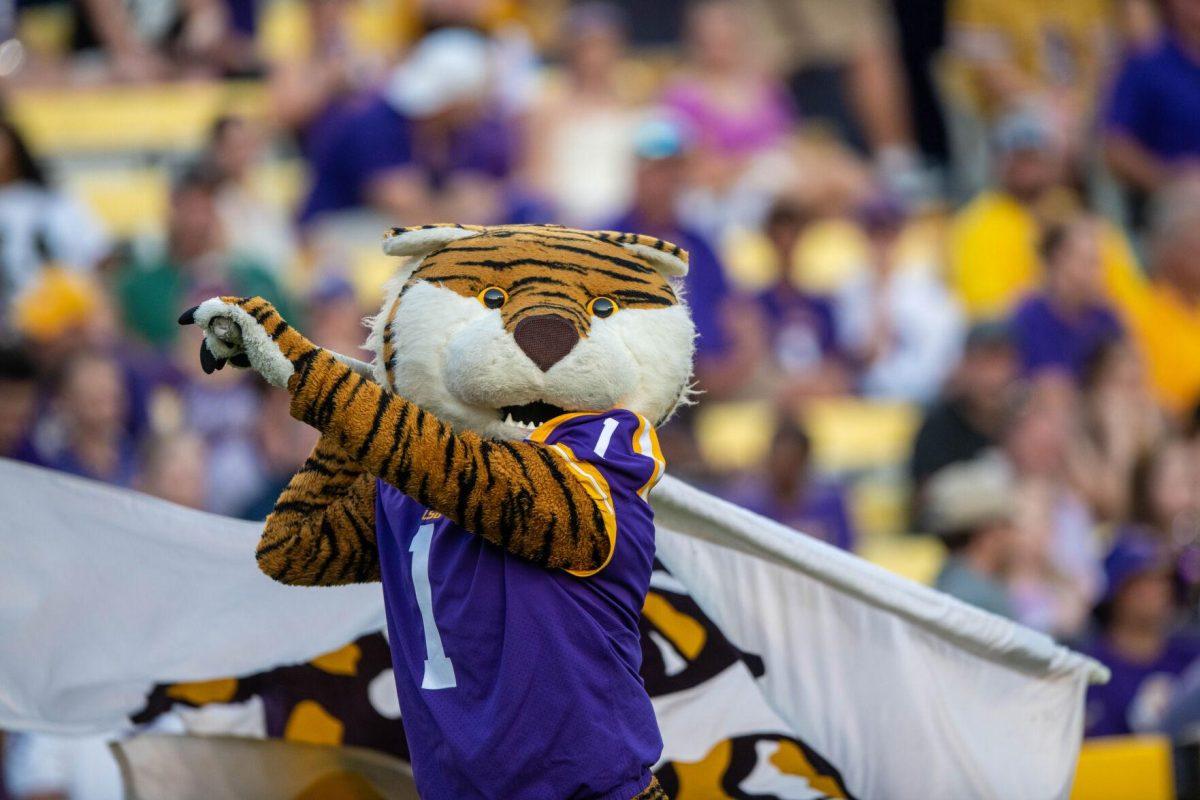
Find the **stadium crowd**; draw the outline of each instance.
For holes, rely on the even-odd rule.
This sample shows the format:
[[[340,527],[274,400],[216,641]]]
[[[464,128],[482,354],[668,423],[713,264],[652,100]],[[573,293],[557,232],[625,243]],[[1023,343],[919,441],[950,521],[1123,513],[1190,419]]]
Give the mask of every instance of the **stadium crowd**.
[[[285,396],[231,368],[207,377],[175,320],[181,310],[215,294],[265,295],[316,342],[351,355],[360,347],[386,268],[364,254],[385,227],[433,222],[547,222],[655,234],[691,252],[686,291],[697,325],[697,405],[683,410],[660,432],[671,472],[834,545],[872,556],[933,553],[914,568],[942,590],[1071,643],[1110,666],[1114,680],[1089,694],[1087,735],[1163,730],[1188,737],[1200,713],[1200,457],[1200,0],[838,0],[671,0],[657,3],[459,0],[202,0],[155,4],[83,0],[18,4],[0,45],[3,92],[15,102],[22,94],[238,81],[260,92],[252,109],[215,114],[198,151],[144,157],[169,186],[159,219],[121,226],[114,210],[75,191],[86,164],[41,147],[14,110],[0,124],[0,455],[103,481],[218,513],[261,520],[315,438],[288,415]],[[40,762],[9,753],[14,796],[44,796]],[[303,45],[268,54],[264,29],[286,11]],[[302,176],[293,192],[263,186],[283,165]],[[48,47],[25,17],[61,27],[59,47]],[[391,25],[363,47],[361,19]]]

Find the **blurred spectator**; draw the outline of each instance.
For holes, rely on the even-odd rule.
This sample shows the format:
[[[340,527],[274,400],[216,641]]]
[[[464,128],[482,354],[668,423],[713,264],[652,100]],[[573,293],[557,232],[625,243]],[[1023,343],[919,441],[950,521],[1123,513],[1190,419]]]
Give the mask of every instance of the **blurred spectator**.
[[[1129,517],[1147,536],[1151,536],[1171,551],[1187,546],[1200,545],[1195,539],[1195,524],[1200,513],[1200,487],[1196,479],[1196,456],[1187,442],[1178,438],[1169,438],[1162,441],[1154,451],[1146,453],[1138,460],[1132,473]]]
[[[1003,117],[993,130],[992,141],[997,186],[980,193],[956,214],[949,236],[949,281],[969,317],[976,319],[1007,315],[1016,301],[1039,285],[1041,268],[1038,250],[1043,226],[1063,217],[1064,210],[1076,204],[1063,186],[1065,158],[1046,115],[1024,110]],[[1101,258],[1105,272],[1136,269],[1132,255],[1122,236],[1107,225],[1100,225]]]
[[[17,296],[11,308],[11,328],[30,343],[30,355],[41,364],[50,366],[61,363],[73,352],[90,347],[106,347],[119,335],[110,302],[96,280],[90,276],[56,268],[46,268]]]
[[[688,141],[679,125],[665,118],[653,118],[640,125],[635,140],[637,159],[633,203],[624,215],[604,227],[611,230],[634,231],[671,241],[689,252],[689,270],[684,282],[685,292],[697,331],[696,373],[701,388],[718,397],[735,392],[759,366],[765,346],[759,318],[755,313],[740,313],[747,305],[732,293],[723,266],[706,238],[680,218],[678,207],[685,180]]]
[[[279,496],[308,456],[315,444],[316,435],[314,430],[292,418],[289,410],[290,396],[285,392],[281,392],[261,383],[262,399],[257,426],[257,451],[264,480],[257,495],[249,498],[237,512],[238,517],[261,522],[271,513]]]
[[[263,162],[262,132],[257,124],[243,117],[222,116],[214,123],[210,136],[208,157],[219,176],[219,185],[216,196],[217,210],[228,248],[253,260],[270,270],[280,272],[291,266],[295,257],[294,234],[290,219],[282,207],[263,198],[258,191],[255,171]]]
[[[766,55],[786,79],[804,120],[818,122],[860,152],[873,155],[888,188],[906,195],[918,165],[902,65],[896,47],[891,5],[885,0],[846,0],[833,4],[819,0],[746,0],[745,4],[755,23],[757,55]]]
[[[978,454],[997,443],[1011,407],[1013,385],[1018,375],[1017,355],[1007,327],[1000,322],[975,323],[967,334],[963,356],[948,381],[942,399],[928,410],[915,438],[910,466],[910,473],[918,501],[915,505],[919,509],[921,491],[929,477],[950,464],[974,459]],[[917,513],[914,518],[920,520],[923,516]]]
[[[204,508],[215,513],[235,514],[261,492],[265,480],[258,438],[263,398],[261,378],[242,369],[229,367],[209,375],[203,375],[196,353],[199,342],[199,335],[190,331],[175,342],[172,352],[174,369],[179,373],[175,381],[179,410],[177,415],[184,428],[199,435],[205,444],[206,454],[205,468],[207,492]]]
[[[767,66],[753,39],[745,6],[736,0],[704,0],[689,7],[685,29],[685,62],[679,75],[667,85],[663,97],[664,106],[680,121],[693,144],[689,165],[688,217],[718,237],[737,225],[758,225],[773,195],[787,188],[796,166],[784,148],[797,119],[783,83],[767,71]]]
[[[1156,198],[1149,248],[1150,279],[1146,280],[1135,268],[1106,270],[1109,292],[1147,367],[1150,385],[1158,401],[1170,412],[1178,417],[1190,412],[1200,399],[1200,240],[1200,180],[1179,183]]]
[[[890,4],[897,30],[898,45],[903,64],[911,106],[910,117],[917,143],[926,159],[939,167],[945,167],[949,158],[949,151],[945,118],[936,79],[942,60],[946,37],[947,17],[946,0],[893,0]]]
[[[136,486],[140,491],[183,506],[204,510],[207,496],[207,479],[205,468],[208,459],[204,443],[197,435],[188,431],[178,431],[173,433],[156,435],[144,446]]]
[[[289,53],[287,61],[274,66],[269,83],[272,117],[278,124],[294,135],[302,153],[311,160],[314,145],[324,137],[326,128],[337,125],[343,112],[357,94],[375,82],[383,71],[383,65],[373,63],[356,52],[348,15],[354,0],[303,0],[310,45],[307,52]]]
[[[1135,189],[1145,192],[1155,191],[1184,171],[1200,169],[1200,65],[1200,4],[1194,0],[1162,0],[1160,5],[1164,13],[1165,29],[1159,41],[1146,49],[1131,51],[1120,68],[1104,115],[1106,156],[1109,165],[1118,176]]]
[[[1006,583],[1015,555],[1017,535],[1013,525],[1013,480],[1009,466],[998,454],[992,453],[945,467],[931,477],[927,487],[927,495],[931,529],[944,543],[949,554],[935,582],[937,589],[987,611],[1011,618],[1016,616]]]
[[[1078,634],[1103,584],[1098,565],[1101,553],[1091,512],[1069,471],[1071,448],[1078,433],[1076,395],[1068,379],[1054,374],[1041,378],[1015,413],[1003,438],[1004,450],[1014,468],[1017,481],[1014,518],[1019,532],[1017,553],[1010,578],[1017,618],[1023,624],[1059,636]]]
[[[419,41],[390,75],[382,91],[345,110],[337,120],[326,125],[309,150],[314,183],[300,213],[300,221],[307,226],[325,214],[368,208],[386,215],[392,224],[430,223],[451,220],[483,224],[516,220],[502,181],[508,176],[517,153],[516,130],[488,94],[494,74],[488,40],[469,30],[448,28],[435,31]]]
[[[726,493],[730,500],[762,515],[845,550],[853,550],[857,538],[843,487],[836,483],[821,480],[814,476],[811,461],[811,442],[804,429],[785,416],[780,420],[762,471],[747,475]]]
[[[949,7],[949,44],[952,52],[965,67],[979,111],[990,117],[1030,102],[1040,104],[1055,116],[1055,129],[1067,142],[1081,141],[1088,124],[1100,75],[1106,69],[1114,23],[1111,6],[1106,0],[1075,0],[1063,3],[1048,3],[1035,0],[951,0]]]
[[[860,213],[861,222],[869,240],[869,265],[843,285],[837,299],[839,337],[843,350],[858,366],[858,386],[867,397],[923,403],[933,401],[961,353],[962,317],[954,301],[930,268],[899,263],[897,244],[906,218],[897,203],[883,196],[869,203]]]
[[[53,375],[77,355],[98,352],[111,356],[118,364],[125,389],[127,406],[124,425],[132,435],[137,435],[148,422],[150,393],[161,378],[156,358],[148,358],[142,345],[127,339],[112,298],[89,276],[58,269],[46,269],[18,298],[13,311],[14,326],[27,344],[27,351],[43,375]]]
[[[38,463],[66,472],[122,486],[131,486],[137,470],[135,446],[128,432],[129,400],[124,371],[114,358],[99,352],[81,352],[63,364],[50,400],[50,413],[40,421],[34,440],[35,458]]]
[[[106,69],[116,81],[148,81],[166,78],[235,76],[253,73],[257,66],[254,45],[255,4],[249,0],[187,0],[144,3],[125,0],[81,0],[76,6],[72,48],[80,52],[102,51],[107,58]]]
[[[1087,695],[1085,729],[1086,736],[1122,735],[1160,730],[1179,678],[1200,654],[1200,644],[1175,632],[1180,613],[1177,590],[1169,553],[1162,545],[1135,529],[1122,532],[1103,563],[1108,586],[1095,612],[1099,629],[1096,636],[1082,649],[1111,669],[1113,675],[1107,684],[1089,686]]]
[[[81,271],[92,269],[109,253],[110,244],[102,228],[90,210],[71,196],[56,189],[32,155],[22,135],[10,122],[0,120],[0,309],[11,302],[11,298],[34,279],[44,265],[56,264],[69,269]]]
[[[1072,449],[1072,473],[1094,512],[1101,520],[1116,521],[1124,519],[1129,511],[1136,462],[1156,446],[1164,433],[1165,419],[1147,388],[1144,368],[1133,347],[1126,339],[1110,341],[1100,346],[1089,359],[1082,373],[1082,430]]]
[[[814,395],[844,394],[849,388],[849,376],[839,353],[833,306],[827,298],[812,294],[797,286],[793,278],[792,265],[799,241],[811,221],[807,210],[790,201],[783,200],[776,203],[768,215],[764,231],[774,253],[779,272],[776,282],[757,296],[758,303],[766,322],[774,370],[778,373],[783,399],[789,403]]]
[[[742,166],[740,160],[780,144],[794,123],[795,114],[782,84],[765,72],[760,53],[755,52],[748,19],[743,6],[732,0],[703,0],[690,8],[687,20],[685,50],[687,60],[682,74],[667,87],[663,99],[664,105],[678,114],[696,138],[700,158],[720,162],[705,164],[715,170],[738,170]]]
[[[320,280],[306,299],[306,317],[311,339],[324,347],[347,356],[368,360],[372,355],[362,348],[368,332],[363,323],[364,311],[358,302],[353,285],[345,278],[330,274]]]
[[[525,138],[525,160],[529,183],[552,203],[561,222],[591,227],[615,216],[627,205],[631,197],[634,160],[633,141],[637,118],[627,81],[622,79],[621,66],[626,51],[626,21],[618,9],[606,3],[586,2],[572,8],[565,17],[563,28],[564,73],[544,87],[531,113]]]
[[[1047,120],[1042,116],[1030,113],[1017,113],[1003,118],[995,128],[992,140],[997,186],[978,195],[956,214],[950,240],[950,281],[969,316],[976,318],[1005,315],[1014,301],[1038,283],[1037,243],[1040,239],[1037,205],[1061,181],[1063,165]]]
[[[1043,267],[1042,289],[1021,302],[1014,312],[1010,325],[1026,374],[1034,374],[1044,370],[1060,370],[1078,380],[1090,358],[1104,343],[1122,337],[1122,327],[1104,300],[1100,257],[1099,228],[1093,220],[1083,217],[1065,225],[1051,227],[1043,237],[1040,250]]]
[[[35,418],[38,389],[38,374],[36,365],[23,348],[12,344],[0,344],[0,458],[10,458],[26,461],[34,459],[29,436]]]
[[[223,294],[267,297],[279,307],[285,318],[294,319],[285,296],[268,270],[256,261],[231,250],[218,214],[217,194],[221,185],[221,176],[212,166],[201,163],[188,168],[172,186],[165,246],[162,251],[147,259],[135,260],[125,266],[118,277],[116,291],[122,306],[126,326],[153,345],[163,346],[175,341],[179,330],[177,319],[189,300]]]

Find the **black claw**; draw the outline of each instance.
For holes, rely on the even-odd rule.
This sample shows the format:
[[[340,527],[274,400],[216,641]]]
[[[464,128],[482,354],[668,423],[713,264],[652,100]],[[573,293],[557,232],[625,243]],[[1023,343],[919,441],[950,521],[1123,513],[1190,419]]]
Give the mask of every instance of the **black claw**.
[[[228,360],[233,366],[241,368],[249,368],[251,365],[248,356],[244,353],[240,353],[233,356]]]
[[[195,313],[199,307],[198,305],[190,308],[182,313],[178,319],[178,323],[181,325],[190,325],[195,323]]]
[[[202,340],[200,347],[200,359],[202,368],[205,374],[211,374],[218,368],[216,365],[217,360],[207,347],[206,341]]]
[[[215,362],[215,369],[218,371],[222,370],[228,360],[224,358],[218,358]]]

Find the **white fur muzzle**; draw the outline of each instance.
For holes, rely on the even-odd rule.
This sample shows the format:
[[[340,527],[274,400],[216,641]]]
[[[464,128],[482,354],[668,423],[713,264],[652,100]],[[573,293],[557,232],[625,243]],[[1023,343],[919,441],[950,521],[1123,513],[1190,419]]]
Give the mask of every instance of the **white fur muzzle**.
[[[593,318],[590,332],[564,357],[544,373],[520,348],[503,324],[500,311],[431,283],[417,282],[403,294],[391,325],[394,359],[392,389],[455,426],[498,438],[523,438],[529,431],[501,421],[499,408],[542,401],[569,411],[589,411],[623,407],[641,414],[657,424],[666,419],[686,393],[691,373],[695,331],[686,307],[682,304],[660,309],[622,309],[608,319]],[[391,288],[367,344],[376,353],[375,376],[380,383],[387,383],[381,356],[387,313],[401,285],[399,280]]]

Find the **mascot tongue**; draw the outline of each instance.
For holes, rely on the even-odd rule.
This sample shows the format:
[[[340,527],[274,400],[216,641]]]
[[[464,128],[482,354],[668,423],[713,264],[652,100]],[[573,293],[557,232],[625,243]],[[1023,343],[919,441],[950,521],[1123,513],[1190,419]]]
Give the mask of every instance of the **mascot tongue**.
[[[548,421],[566,413],[564,409],[539,400],[523,405],[506,406],[499,409],[499,413],[501,420],[507,423],[525,427],[534,428]]]

